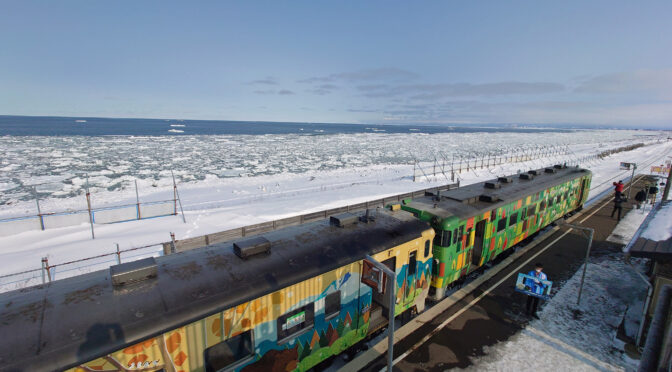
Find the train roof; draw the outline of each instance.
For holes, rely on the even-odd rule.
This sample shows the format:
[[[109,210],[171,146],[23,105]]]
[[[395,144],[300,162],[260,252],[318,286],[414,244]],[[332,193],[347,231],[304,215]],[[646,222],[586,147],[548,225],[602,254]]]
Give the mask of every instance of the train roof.
[[[1,294],[0,296],[0,370],[48,370],[76,365],[116,351],[132,343],[161,334],[170,328],[178,327],[364,258],[368,254],[377,253],[422,236],[431,227],[403,211],[392,212],[378,209],[373,222],[358,222],[342,227],[335,226],[324,220],[262,234],[271,244],[270,253],[260,254],[243,259],[235,254],[233,243],[247,241],[250,237],[156,258],[156,277],[121,287],[114,287],[112,273],[121,266]]]
[[[585,168],[558,166],[531,171],[537,174],[525,180],[518,175],[508,176],[464,186],[439,193],[440,201],[435,193],[408,201],[405,205],[413,209],[425,211],[441,218],[447,218],[453,216],[464,219],[478,215],[549,188],[583,176],[590,175],[590,171]],[[496,185],[500,188],[489,188],[485,186],[489,183]],[[511,182],[499,182],[503,178]],[[525,175],[531,175],[528,171]]]

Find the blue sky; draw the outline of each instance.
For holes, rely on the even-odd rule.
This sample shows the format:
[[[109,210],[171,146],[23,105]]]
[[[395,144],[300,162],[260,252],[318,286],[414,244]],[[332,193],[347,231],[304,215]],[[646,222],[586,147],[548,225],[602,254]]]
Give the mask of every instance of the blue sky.
[[[672,1],[573,1],[551,2],[527,1],[237,1],[170,2],[166,1],[1,1],[0,6],[0,115],[45,115],[364,123],[441,123],[464,124],[505,123],[569,123],[672,128]]]

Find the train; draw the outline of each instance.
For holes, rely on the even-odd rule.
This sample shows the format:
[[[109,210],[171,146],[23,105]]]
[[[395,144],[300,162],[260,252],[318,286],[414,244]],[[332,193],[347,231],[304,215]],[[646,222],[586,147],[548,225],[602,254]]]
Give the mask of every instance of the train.
[[[559,165],[409,199],[371,211],[339,214],[330,218],[175,254],[125,263],[100,271],[0,294],[0,371],[163,371],[167,372],[212,371],[306,371],[345,351],[350,352],[386,326],[389,307],[385,299],[390,289],[395,291],[394,317],[423,311],[427,301],[439,301],[448,290],[551,222],[584,206],[592,177],[588,169]],[[396,287],[375,290],[363,279],[367,255],[395,271]]]

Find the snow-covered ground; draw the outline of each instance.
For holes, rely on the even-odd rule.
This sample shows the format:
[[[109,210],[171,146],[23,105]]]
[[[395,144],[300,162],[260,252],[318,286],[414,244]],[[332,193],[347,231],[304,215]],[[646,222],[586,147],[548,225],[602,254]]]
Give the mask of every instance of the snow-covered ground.
[[[486,356],[473,360],[474,364],[467,370],[476,371],[518,371],[544,369],[571,371],[591,371],[636,370],[638,362],[628,357],[623,350],[623,342],[616,338],[619,325],[624,322],[626,335],[635,338],[637,331],[647,287],[633,270],[644,271],[642,261],[634,260],[634,268],[624,263],[622,255],[615,254],[592,259],[588,266],[580,304],[576,304],[583,268],[582,266],[539,311],[540,320],[533,320],[519,333],[508,340],[485,349]]]
[[[115,224],[95,226],[96,240],[91,239],[90,227],[86,224],[43,231],[33,231],[0,238],[0,275],[38,268],[42,257],[47,257],[51,265],[115,251],[116,243],[122,249],[152,245],[153,247],[132,253],[138,257],[159,254],[160,248],[157,244],[170,240],[169,232],[174,232],[178,240],[212,233],[256,223],[342,206],[448,183],[447,177],[440,173],[426,177],[418,172],[417,182],[412,182],[413,164],[366,164],[361,166],[321,170],[317,168],[301,173],[282,172],[275,174],[228,178],[208,177],[196,182],[181,182],[179,186],[187,223],[183,223],[181,216],[174,216]],[[631,172],[619,170],[619,161],[637,162],[640,166],[637,172],[647,172],[650,164],[658,164],[672,153],[672,142],[662,142],[627,152],[615,154],[603,160],[594,160],[580,165],[591,169],[594,174],[591,192],[593,196],[612,188],[611,182],[628,177]],[[512,163],[484,169],[470,170],[459,175],[462,185],[557,163],[572,163],[579,157],[606,149],[602,139],[598,142],[586,142],[582,138],[579,145],[573,146],[571,154],[519,163]],[[140,184],[140,197],[142,201],[172,199],[172,179],[159,179],[156,187]],[[135,200],[135,190],[129,189],[94,193],[94,206],[107,203],[116,204]],[[57,278],[106,267],[116,261],[114,256],[103,259],[84,262],[79,266],[58,268],[55,274]],[[40,202],[45,210],[73,208],[85,203],[83,196],[68,198],[52,197]],[[2,207],[2,216],[33,212],[31,202],[18,202]],[[432,145],[436,140],[429,136],[418,135],[417,150]],[[642,141],[637,137],[610,144],[609,148]],[[26,281],[18,281],[5,289],[28,285]],[[431,173],[431,164],[424,164],[425,173]],[[402,146],[403,141],[396,141],[387,147]],[[124,254],[122,260],[130,260],[132,255]],[[603,136],[611,135],[604,131]]]

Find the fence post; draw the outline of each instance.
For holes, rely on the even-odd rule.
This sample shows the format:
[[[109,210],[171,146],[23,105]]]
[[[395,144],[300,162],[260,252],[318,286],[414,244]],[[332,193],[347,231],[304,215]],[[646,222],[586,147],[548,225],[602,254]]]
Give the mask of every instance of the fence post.
[[[173,198],[174,204],[174,215],[177,215],[177,189],[176,184],[177,183],[173,182],[174,200]]]
[[[44,222],[39,203],[39,198],[37,194],[36,187],[34,186],[32,187],[36,203],[37,206],[38,216],[40,220],[41,228],[41,230],[45,230]]]
[[[171,247],[171,254],[177,253],[176,252],[176,245],[175,234],[172,232],[170,232],[171,242],[170,241]]]
[[[140,220],[141,218],[140,202],[139,197],[139,193],[137,183],[137,179],[134,180],[135,185],[136,197],[137,215],[137,219]]]
[[[174,194],[177,201],[178,202],[179,202],[180,209],[182,216],[183,221],[186,225],[186,219],[183,210],[181,202],[181,198],[179,196],[179,192],[177,189],[176,183],[173,171],[171,169],[171,175],[173,180],[174,190]]]
[[[47,262],[47,258],[45,257],[44,256],[41,260],[41,265],[42,283],[45,284],[46,282],[46,275],[45,273],[46,267],[45,263]]]
[[[114,243],[116,244],[116,248],[117,262],[119,264],[121,264],[121,254],[120,250],[119,245],[118,243]]]
[[[44,285],[46,283],[46,279],[50,282],[51,282],[51,278],[50,269],[48,262],[48,258],[44,256],[41,260],[42,268],[42,281]],[[45,271],[46,273],[46,278],[45,276]]]
[[[413,167],[413,182],[416,182],[416,163],[414,160]]]
[[[93,217],[91,207],[91,203],[89,187],[88,174],[86,174],[86,192],[87,206],[89,217],[91,229],[92,239],[95,239],[94,229],[93,222]]]
[[[445,157],[439,152],[442,158],[442,163],[439,165],[440,171],[444,176],[445,177],[447,181],[447,177],[445,173]]]

